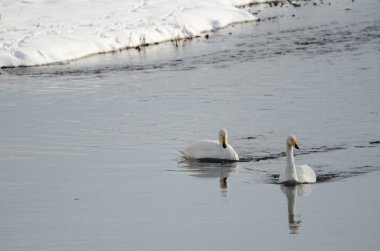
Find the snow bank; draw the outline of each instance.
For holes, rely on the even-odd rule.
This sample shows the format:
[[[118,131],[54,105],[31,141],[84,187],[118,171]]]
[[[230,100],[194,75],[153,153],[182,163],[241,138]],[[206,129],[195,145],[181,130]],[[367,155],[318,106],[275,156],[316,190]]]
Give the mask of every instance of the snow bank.
[[[13,66],[27,66],[40,65],[68,61],[99,53],[109,52],[136,46],[147,43],[155,43],[199,35],[203,32],[227,26],[232,23],[257,20],[254,16],[244,10],[233,7],[251,2],[247,0],[144,0],[115,0],[111,1],[103,0],[14,0],[12,1],[0,1],[0,67]]]

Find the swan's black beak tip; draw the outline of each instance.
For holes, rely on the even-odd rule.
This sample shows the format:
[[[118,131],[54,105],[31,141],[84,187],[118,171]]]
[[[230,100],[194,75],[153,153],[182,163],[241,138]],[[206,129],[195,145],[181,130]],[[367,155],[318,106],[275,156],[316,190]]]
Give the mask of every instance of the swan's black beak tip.
[[[294,147],[297,149],[299,149],[298,145],[295,143]]]

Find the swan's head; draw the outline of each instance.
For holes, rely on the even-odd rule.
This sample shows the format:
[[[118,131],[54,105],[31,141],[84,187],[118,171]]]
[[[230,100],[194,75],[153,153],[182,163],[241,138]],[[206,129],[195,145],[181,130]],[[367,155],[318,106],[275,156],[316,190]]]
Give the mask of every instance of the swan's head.
[[[292,135],[288,137],[286,142],[288,147],[291,148],[291,147],[295,147],[296,149],[300,149],[299,148],[297,144],[297,141],[295,136]]]
[[[226,129],[220,129],[219,134],[219,143],[224,147],[222,148],[227,148],[227,133]]]

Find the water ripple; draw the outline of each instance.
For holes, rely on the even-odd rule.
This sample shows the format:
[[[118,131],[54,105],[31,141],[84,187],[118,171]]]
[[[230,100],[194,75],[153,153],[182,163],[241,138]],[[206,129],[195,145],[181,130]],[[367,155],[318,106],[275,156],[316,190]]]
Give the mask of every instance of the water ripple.
[[[270,153],[266,155],[256,156],[245,156],[240,159],[240,162],[252,162],[250,161],[256,162],[281,158],[286,156],[286,152],[280,152],[278,153]],[[323,153],[332,151],[341,150],[347,149],[347,147],[341,146],[322,146],[318,147],[315,147],[297,152],[295,155],[305,155],[315,153]]]
[[[321,172],[316,172],[317,179],[316,183],[319,183],[332,182],[357,176],[369,173],[380,170],[380,167],[365,165],[366,166],[361,166],[350,169],[352,170],[342,171],[333,171],[325,173]],[[269,179],[268,183],[274,184],[278,184],[279,174],[268,174],[269,178]]]

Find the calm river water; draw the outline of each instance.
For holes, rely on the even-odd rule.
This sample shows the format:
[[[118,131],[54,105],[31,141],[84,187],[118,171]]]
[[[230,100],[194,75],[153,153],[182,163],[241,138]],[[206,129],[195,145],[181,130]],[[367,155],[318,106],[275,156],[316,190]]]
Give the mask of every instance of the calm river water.
[[[254,6],[250,11],[257,13],[264,21],[236,25],[210,34],[210,39],[200,38],[182,42],[176,46],[170,43],[147,47],[140,51],[132,50],[90,57],[68,64],[27,68],[1,69],[0,82],[0,250],[295,250],[378,250],[380,245],[379,231],[380,193],[378,187],[380,176],[380,32],[380,1],[339,1],[316,3],[307,2],[300,7],[282,7]],[[216,139],[221,127],[228,128],[230,143],[244,161],[233,164],[186,162],[177,151],[198,139]],[[286,188],[275,183],[278,174],[285,165],[285,138],[291,134],[296,134],[300,148],[296,153],[296,163],[312,165],[318,176],[317,184]]]

